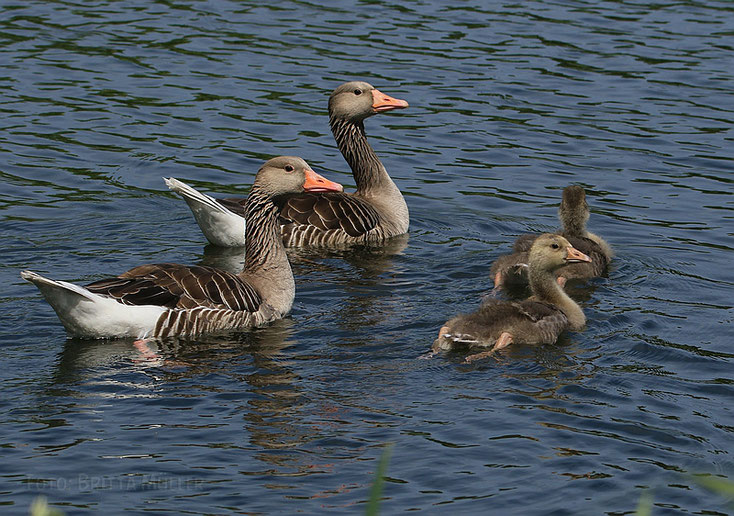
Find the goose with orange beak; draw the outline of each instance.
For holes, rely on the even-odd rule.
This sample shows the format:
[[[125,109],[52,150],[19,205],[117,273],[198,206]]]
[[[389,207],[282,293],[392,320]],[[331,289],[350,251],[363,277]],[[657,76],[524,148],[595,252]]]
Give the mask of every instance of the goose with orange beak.
[[[330,95],[328,107],[330,126],[339,149],[352,171],[356,185],[356,191],[352,193],[306,192],[290,196],[283,208],[280,219],[280,232],[286,246],[296,247],[313,246],[340,247],[361,243],[378,244],[392,237],[406,233],[409,227],[409,212],[404,197],[368,141],[363,121],[374,115],[407,108],[409,103],[386,94],[363,81],[351,81],[338,86]],[[231,247],[244,245],[245,222],[244,199],[215,199],[173,178],[165,180],[171,189],[183,197],[191,209],[198,224],[210,243],[219,246]]]
[[[245,264],[241,273],[235,274],[211,267],[164,263],[138,266],[117,276],[100,280],[83,287],[62,281],[52,280],[30,271],[22,271],[21,277],[37,286],[56,313],[70,336],[89,338],[130,337],[140,339],[174,336],[187,336],[259,326],[283,317],[290,311],[295,295],[294,279],[279,231],[278,216],[288,195],[304,192],[342,192],[342,186],[315,173],[303,159],[289,155],[268,160],[258,172],[245,206],[246,233],[244,242],[246,250]]]

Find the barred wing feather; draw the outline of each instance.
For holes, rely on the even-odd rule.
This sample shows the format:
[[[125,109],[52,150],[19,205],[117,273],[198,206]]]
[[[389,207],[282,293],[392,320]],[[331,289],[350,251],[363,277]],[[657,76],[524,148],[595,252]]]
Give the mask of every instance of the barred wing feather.
[[[368,203],[352,195],[340,193],[321,193],[317,194],[302,194],[290,197],[281,213],[281,224],[311,225],[323,231],[334,230],[341,230],[353,237],[362,236],[376,227],[379,221],[379,216],[376,210]]]
[[[125,304],[136,305],[155,305],[170,308],[189,308],[204,307],[218,309],[227,309],[245,312],[256,312],[262,304],[262,299],[255,289],[237,276],[218,269],[202,266],[190,266],[175,264],[156,264],[137,267],[126,272],[115,278],[104,279],[90,284],[86,288],[92,292],[110,296]]]

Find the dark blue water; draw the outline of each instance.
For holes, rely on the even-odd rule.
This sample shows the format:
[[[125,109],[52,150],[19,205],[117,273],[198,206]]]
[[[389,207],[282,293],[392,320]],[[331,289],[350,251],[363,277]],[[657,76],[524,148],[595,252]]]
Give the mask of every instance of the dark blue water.
[[[134,512],[177,513],[362,513],[382,447],[394,442],[381,509],[386,514],[410,511],[510,514],[629,514],[649,488],[658,514],[723,514],[733,510],[726,500],[700,487],[696,475],[732,476],[734,446],[734,161],[734,5],[730,2],[533,1],[529,2],[280,2],[212,2],[4,2],[0,10],[0,237],[3,243],[0,267],[0,513],[24,514],[39,493],[69,514]],[[319,172],[350,187],[354,182],[327,129],[326,102],[333,87],[356,77],[410,103],[410,109],[375,117],[366,124],[373,145],[405,195],[412,214],[410,236],[382,250],[357,249],[346,253],[292,253],[298,293],[291,317],[266,328],[234,335],[160,342],[158,361],[142,361],[130,341],[68,341],[54,313],[33,286],[19,279],[23,268],[82,284],[150,262],[213,263],[236,268],[241,256],[207,247],[186,205],[166,190],[161,177],[173,175],[212,194],[245,195],[260,163],[277,154],[301,155]],[[573,288],[589,319],[585,332],[565,334],[555,346],[510,349],[498,359],[466,366],[458,354],[422,360],[442,322],[457,312],[471,310],[489,289],[488,267],[519,233],[554,229],[561,188],[573,182],[585,186],[593,212],[589,228],[606,237],[618,253],[607,277]]]

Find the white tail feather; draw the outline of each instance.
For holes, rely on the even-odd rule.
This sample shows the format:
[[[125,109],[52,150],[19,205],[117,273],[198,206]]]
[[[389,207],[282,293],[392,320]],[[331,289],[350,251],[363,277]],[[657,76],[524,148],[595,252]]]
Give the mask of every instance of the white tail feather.
[[[83,288],[67,282],[54,280],[46,278],[34,272],[28,270],[24,270],[20,274],[22,278],[36,285],[43,293],[43,289],[52,290],[57,289],[67,291],[69,295],[75,295],[80,296],[89,300],[93,300],[94,294]]]
[[[187,184],[172,177],[168,178],[163,178],[168,188],[182,196],[188,203],[189,201],[205,205],[211,210],[223,213],[231,213],[222,205],[209,195],[200,192]]]
[[[215,199],[172,177],[164,179],[169,189],[179,194],[188,204],[199,226],[209,242],[215,245],[223,247],[237,247],[244,246],[244,233],[245,225],[244,218],[230,211]]]

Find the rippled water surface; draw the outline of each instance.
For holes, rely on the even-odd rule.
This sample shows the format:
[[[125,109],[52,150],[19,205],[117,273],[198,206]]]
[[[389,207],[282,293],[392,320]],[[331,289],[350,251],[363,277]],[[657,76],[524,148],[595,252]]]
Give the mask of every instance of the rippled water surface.
[[[734,137],[734,5],[730,2],[535,1],[525,2],[276,2],[52,2],[8,0],[0,8],[0,155],[1,281],[0,512],[22,514],[39,493],[66,512],[247,513],[362,513],[383,447],[394,442],[381,507],[385,514],[409,511],[511,514],[629,514],[649,487],[657,514],[726,514],[733,506],[699,486],[696,475],[731,476],[734,447],[734,272]],[[161,361],[143,361],[129,341],[69,341],[55,313],[18,273],[26,267],[59,279],[85,283],[144,263],[169,261],[239,267],[240,254],[207,247],[186,205],[166,190],[161,178],[172,174],[208,192],[229,196],[246,194],[259,164],[276,154],[300,154],[319,172],[352,188],[353,180],[327,129],[326,102],[333,87],[352,78],[366,79],[386,93],[408,100],[411,108],[367,120],[369,139],[404,193],[411,212],[410,235],[382,249],[357,249],[342,253],[292,253],[298,293],[291,316],[269,327],[234,335],[160,342]],[[589,227],[612,243],[617,253],[608,277],[572,288],[589,319],[585,332],[565,334],[555,346],[514,348],[497,359],[463,366],[461,353],[417,361],[448,316],[474,308],[491,287],[487,268],[520,233],[553,229],[561,188],[572,183],[584,185],[593,211]]]

